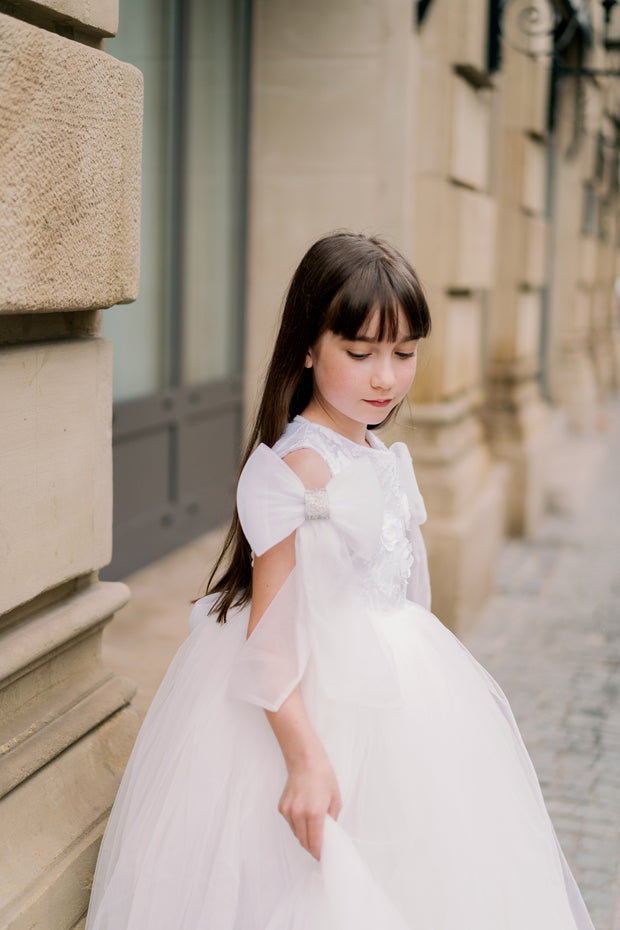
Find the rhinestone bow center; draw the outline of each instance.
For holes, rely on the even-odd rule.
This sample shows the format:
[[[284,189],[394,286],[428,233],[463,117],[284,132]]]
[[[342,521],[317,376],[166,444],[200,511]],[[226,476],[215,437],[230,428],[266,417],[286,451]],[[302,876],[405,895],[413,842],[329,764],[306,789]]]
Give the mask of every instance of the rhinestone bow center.
[[[307,520],[329,519],[329,505],[327,488],[319,488],[305,491],[305,516]]]

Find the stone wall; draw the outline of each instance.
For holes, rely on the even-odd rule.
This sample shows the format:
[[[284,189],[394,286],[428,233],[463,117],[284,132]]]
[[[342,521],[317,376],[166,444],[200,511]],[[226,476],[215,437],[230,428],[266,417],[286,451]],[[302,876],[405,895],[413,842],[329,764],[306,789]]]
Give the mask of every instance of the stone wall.
[[[338,228],[384,235],[400,246],[418,267],[431,299],[434,328],[429,346],[424,346],[413,397],[413,423],[403,416],[397,436],[410,444],[432,517],[426,528],[437,608],[442,618],[456,627],[472,614],[488,592],[495,555],[503,530],[502,470],[491,461],[476,412],[481,402],[481,292],[489,287],[494,268],[495,203],[488,195],[490,98],[453,70],[455,56],[480,68],[484,47],[485,2],[462,4],[458,17],[446,16],[440,2],[438,23],[418,34],[409,2],[394,0],[362,6],[349,1],[287,4],[255,0],[254,23],[249,222],[249,262],[246,352],[247,410],[251,412],[272,340],[285,286],[299,258],[315,238]]]
[[[483,399],[486,308],[495,273],[498,218],[492,183],[493,88],[486,73],[487,5],[483,0],[461,0],[455,5],[435,0],[420,30],[419,67],[419,104],[425,130],[416,133],[417,161],[415,221],[416,261],[428,290],[434,326],[428,348],[424,348],[415,386],[408,435],[418,478],[431,516],[425,529],[433,593],[433,611],[454,629],[464,629],[471,623],[490,590],[497,553],[504,530],[504,469],[492,459],[479,418]]]
[[[387,235],[406,248],[411,248],[414,163],[413,133],[416,120],[413,65],[416,38],[411,27],[411,4],[406,0],[387,0],[363,5],[354,0],[300,0],[294,3],[255,0],[253,5],[248,286],[246,314],[246,361],[247,409],[251,411],[274,337],[274,329],[286,285],[304,251],[317,237],[340,228]]]
[[[112,381],[111,343],[100,338],[100,308],[135,299],[138,285],[142,83],[139,71],[104,54],[102,38],[116,30],[118,11],[115,2],[50,1],[14,4],[14,16],[0,15],[0,193],[2,224],[0,231],[0,465],[3,492],[0,504],[0,835],[0,926],[12,930],[35,927],[63,930],[76,926],[84,916],[98,842],[136,731],[135,717],[128,707],[134,686],[103,669],[99,649],[103,627],[129,596],[125,585],[98,581],[97,572],[111,556],[112,480],[111,437]]]
[[[437,614],[449,625],[460,630],[472,622],[488,594],[503,534],[534,534],[546,505],[546,462],[553,403],[563,409],[573,427],[593,428],[598,407],[619,381],[617,314],[612,287],[617,265],[617,198],[589,232],[583,228],[583,184],[593,184],[599,203],[605,202],[613,170],[613,113],[617,111],[609,80],[587,81],[586,124],[580,132],[574,79],[565,76],[556,84],[555,130],[549,128],[551,80],[549,39],[536,39],[536,58],[503,42],[501,68],[490,74],[487,61],[489,4],[484,0],[432,0],[418,28],[411,4],[396,0],[361,6],[349,0],[287,3],[254,0],[246,378],[247,409],[250,414],[273,336],[284,289],[302,252],[318,236],[338,227],[387,235],[407,253],[420,274],[431,303],[434,331],[422,349],[410,406],[387,438],[405,440],[410,446],[430,517],[425,528]],[[609,59],[602,46],[601,9],[594,3],[594,44],[586,64],[604,68]],[[593,143],[604,133],[606,160],[600,178],[595,172]]]
[[[493,191],[498,210],[497,249],[489,302],[484,419],[493,456],[507,466],[507,530],[514,534],[531,534],[536,530],[545,507],[547,412],[540,388],[543,303],[547,269],[548,216],[547,211],[547,129],[550,74],[548,62],[528,56],[505,45],[502,68],[494,79],[495,95],[493,143],[496,168]]]
[[[618,300],[613,288],[618,272],[618,168],[614,155],[618,132],[616,122],[619,107],[614,79],[608,77],[577,84],[574,78],[564,81],[559,88],[556,131],[551,148],[551,195],[556,219],[550,232],[550,257],[549,268],[551,337],[549,341],[550,392],[552,400],[566,409],[572,427],[581,431],[591,430],[596,423],[597,411],[612,391],[620,385],[618,355]],[[602,12],[596,5],[593,9],[597,40],[588,63],[593,68],[603,69],[610,66],[601,48]]]

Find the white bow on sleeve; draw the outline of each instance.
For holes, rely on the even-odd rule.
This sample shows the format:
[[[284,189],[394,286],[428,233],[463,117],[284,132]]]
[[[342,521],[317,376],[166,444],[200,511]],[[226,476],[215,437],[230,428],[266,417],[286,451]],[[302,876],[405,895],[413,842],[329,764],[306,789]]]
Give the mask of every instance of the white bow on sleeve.
[[[250,457],[240,477],[237,492],[237,508],[244,533],[255,553],[259,556],[301,526],[307,518],[308,502],[313,499],[314,491],[307,492],[300,478],[268,446],[261,444]],[[366,459],[359,459],[330,479],[325,489],[327,503],[323,518],[310,515],[310,519],[330,519],[344,535],[352,549],[356,550],[365,558],[371,558],[378,545],[382,523],[382,511],[380,490],[374,470]]]
[[[394,661],[375,629],[373,612],[362,591],[350,556],[353,551],[370,560],[379,545],[383,513],[383,497],[378,478],[366,458],[355,460],[330,480],[325,489],[308,492],[293,471],[268,446],[260,445],[247,462],[238,484],[237,505],[242,528],[253,550],[259,555],[296,530],[296,565],[244,645],[232,670],[228,694],[276,711],[302,677],[310,658],[314,663],[322,687],[332,699],[375,706],[393,705],[401,699]]]

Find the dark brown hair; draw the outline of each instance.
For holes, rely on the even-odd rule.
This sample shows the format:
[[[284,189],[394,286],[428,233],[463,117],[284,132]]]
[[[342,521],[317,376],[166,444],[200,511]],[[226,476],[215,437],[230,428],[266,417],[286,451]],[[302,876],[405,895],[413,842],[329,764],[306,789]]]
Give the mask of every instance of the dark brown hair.
[[[411,338],[423,338],[430,332],[430,316],[427,303],[417,276],[408,262],[398,251],[380,239],[347,233],[337,233],[320,239],[306,253],[293,276],[287,294],[277,337],[264,385],[261,402],[241,463],[242,469],[253,450],[262,442],[271,448],[281,436],[287,424],[307,407],[313,392],[312,370],[305,367],[306,353],[324,332],[330,331],[347,339],[354,339],[362,330],[372,312],[379,312],[378,340],[397,340],[399,308],[403,310],[408,322]],[[243,533],[236,509],[221,552],[207,583],[207,593],[219,593],[213,609],[219,622],[225,622],[230,607],[243,606],[252,598],[251,549]],[[380,426],[397,411],[393,410]]]

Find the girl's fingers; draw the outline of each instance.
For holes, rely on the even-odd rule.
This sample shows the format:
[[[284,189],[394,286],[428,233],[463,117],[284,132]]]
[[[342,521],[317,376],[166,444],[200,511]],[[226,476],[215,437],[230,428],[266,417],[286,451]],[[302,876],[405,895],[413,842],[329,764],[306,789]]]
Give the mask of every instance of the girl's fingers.
[[[306,847],[311,854],[315,859],[320,860],[320,857],[323,840],[324,816],[322,817],[313,817],[308,819],[307,826],[308,846]]]
[[[327,812],[332,818],[336,821],[340,813],[342,807],[342,803],[340,797],[335,797],[331,802]]]
[[[290,825],[292,830],[302,847],[309,851],[308,840],[308,831],[305,817],[301,817],[296,819],[291,819]]]
[[[322,846],[323,836],[324,815],[319,817],[315,815],[310,817],[287,818],[292,831],[302,847],[318,860],[320,859],[320,854]]]

